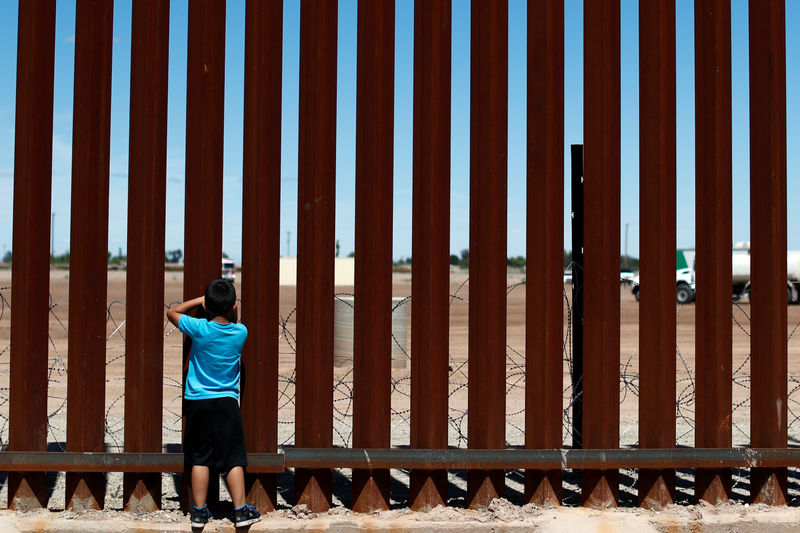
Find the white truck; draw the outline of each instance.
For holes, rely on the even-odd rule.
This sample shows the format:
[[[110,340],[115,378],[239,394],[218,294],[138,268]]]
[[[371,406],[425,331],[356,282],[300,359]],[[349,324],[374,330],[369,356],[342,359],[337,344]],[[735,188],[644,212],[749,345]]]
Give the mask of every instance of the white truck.
[[[695,250],[678,250],[676,256],[676,301],[682,304],[692,302],[695,297]],[[739,242],[734,245],[732,252],[732,297],[735,302],[745,296],[749,296],[750,286],[750,242]],[[800,251],[787,251],[787,301],[791,304],[800,302]],[[632,291],[637,301],[639,300],[639,279],[638,274],[633,281]]]
[[[695,294],[694,255],[694,250],[678,250],[676,253],[676,301],[680,304],[687,304],[694,300]],[[639,301],[639,285],[640,279],[638,273],[633,279],[631,283],[632,287],[632,292],[636,300]]]
[[[750,289],[750,242],[739,242],[734,245],[732,260],[733,299],[736,301],[745,296],[749,297]],[[787,251],[787,300],[789,304],[795,304],[800,302],[800,251]]]

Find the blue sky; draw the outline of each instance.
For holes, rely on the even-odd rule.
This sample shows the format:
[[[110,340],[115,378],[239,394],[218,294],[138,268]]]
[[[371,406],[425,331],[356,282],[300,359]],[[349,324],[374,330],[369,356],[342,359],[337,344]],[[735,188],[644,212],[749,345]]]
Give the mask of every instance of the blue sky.
[[[241,238],[244,21],[244,0],[227,1],[223,250],[237,260],[241,257]],[[413,0],[396,0],[394,235],[393,254],[396,259],[411,255],[413,39]],[[336,235],[344,256],[354,248],[354,212],[356,61],[356,0],[339,0],[339,11]],[[52,210],[55,214],[55,251],[60,254],[69,248],[70,190],[75,10],[74,0],[58,0],[56,32]],[[526,1],[509,0],[509,42],[508,255],[525,255]],[[453,0],[451,208],[451,250],[455,253],[468,246],[469,188],[469,1]],[[129,90],[130,86],[131,0],[115,1],[111,136],[109,250],[126,249]],[[638,0],[621,0],[622,109],[621,114],[621,248],[624,253],[626,224],[628,228],[628,253],[638,256]],[[677,0],[677,246],[694,247],[694,102],[693,1]],[[188,0],[171,0],[166,249],[183,248],[186,59]],[[296,255],[296,238],[299,0],[286,0],[284,10],[281,231],[283,255]],[[746,0],[732,0],[734,241],[749,240],[749,168],[748,37]],[[0,251],[12,248],[13,164],[17,20],[17,1],[0,2],[0,69],[8,74],[0,80]],[[565,248],[569,248],[569,145],[582,142],[583,87],[582,66],[582,1],[565,0]],[[800,108],[793,97],[800,89],[800,2],[789,1],[786,6],[787,51],[788,239],[789,249],[800,249],[800,214],[791,208],[791,199],[798,197],[798,144]]]

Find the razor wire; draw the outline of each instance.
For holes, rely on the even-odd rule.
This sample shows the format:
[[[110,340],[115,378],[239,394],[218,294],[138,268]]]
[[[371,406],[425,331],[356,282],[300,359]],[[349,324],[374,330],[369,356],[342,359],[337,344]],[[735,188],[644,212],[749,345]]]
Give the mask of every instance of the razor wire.
[[[107,307],[105,430],[106,447],[110,451],[122,451],[124,444],[124,420],[125,302],[114,299]],[[49,334],[47,440],[52,449],[65,450],[67,397],[66,390],[68,360],[66,352],[68,325],[63,318],[68,300],[53,300],[51,295]],[[296,353],[295,308],[279,318],[279,357],[281,364],[278,380],[278,443],[280,447],[292,446],[294,442],[294,419],[296,375],[294,360]],[[508,343],[506,350],[506,441],[508,446],[524,445],[525,426],[524,421],[525,358],[524,347]],[[448,393],[448,441],[450,446],[467,447],[468,408],[467,404],[468,354],[456,354],[451,350],[449,364]],[[676,422],[678,426],[676,444],[693,445],[696,401],[695,370],[678,343],[676,347]],[[10,337],[11,287],[0,287],[0,450],[8,447],[9,415]],[[333,386],[334,446],[348,447],[352,445],[354,370],[350,367],[335,371]],[[391,417],[393,446],[409,444],[411,381],[409,371],[393,369],[390,387],[392,402]],[[165,369],[163,384],[163,409],[161,413],[164,445],[180,444],[182,423],[182,387],[180,373],[171,376]],[[750,408],[750,356],[748,352],[732,373],[733,395],[735,399],[732,406],[734,441],[749,442],[749,420],[742,414]],[[620,357],[620,405],[638,401],[639,394],[638,347]],[[572,376],[573,312],[568,284],[563,288],[564,323],[562,345],[564,375]],[[800,376],[788,375],[788,427],[790,440],[800,440]],[[563,390],[563,445],[567,447],[573,433],[572,410],[575,400],[571,382],[567,378]],[[165,319],[163,334],[165,355],[181,358],[182,334]],[[750,317],[739,299],[733,303],[733,332],[749,336]],[[638,416],[621,421],[620,444],[626,446],[638,445]],[[469,306],[467,293],[469,282],[467,277],[450,295],[451,314],[456,306]],[[408,368],[411,356],[405,339],[398,339],[393,334],[392,341],[398,348]],[[507,295],[526,288],[524,280],[506,286]],[[412,302],[407,296],[393,305],[393,313]],[[800,323],[791,326],[788,336],[789,343],[797,336]],[[676,313],[682,313],[690,303],[676,306]],[[334,296],[340,300],[352,293],[340,293]]]

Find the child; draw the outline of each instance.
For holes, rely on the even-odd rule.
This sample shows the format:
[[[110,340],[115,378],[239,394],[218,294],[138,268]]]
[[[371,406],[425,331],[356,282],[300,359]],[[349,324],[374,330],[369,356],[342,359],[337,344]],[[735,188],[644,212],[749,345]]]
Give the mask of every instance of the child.
[[[247,334],[246,326],[237,323],[237,308],[235,288],[229,280],[219,279],[208,284],[204,296],[176,305],[167,311],[168,319],[192,340],[192,344],[184,396],[184,413],[186,417],[184,444],[185,463],[191,465],[191,487],[194,504],[191,514],[191,526],[203,527],[211,517],[206,502],[211,467],[227,473],[226,480],[234,505],[234,523],[236,527],[247,526],[260,520],[260,515],[255,507],[245,504],[244,469],[247,463],[241,415],[238,403],[241,353]],[[203,306],[209,318],[200,319],[184,314],[198,306]]]

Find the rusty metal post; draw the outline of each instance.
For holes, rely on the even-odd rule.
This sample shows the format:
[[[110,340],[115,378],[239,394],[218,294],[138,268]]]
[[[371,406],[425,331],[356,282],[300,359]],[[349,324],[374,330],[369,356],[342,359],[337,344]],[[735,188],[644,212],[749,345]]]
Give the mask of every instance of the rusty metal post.
[[[333,419],[333,336],[336,144],[336,77],[338,0],[303,0],[301,4],[300,39],[298,203],[297,327],[296,436],[295,443],[297,447],[328,448],[332,447]],[[329,469],[297,469],[295,476],[295,498],[297,504],[305,504],[314,512],[323,512],[331,506],[332,474]]]
[[[224,0],[208,0],[203,2],[193,2],[189,4],[188,23],[186,144],[185,158],[184,284],[183,288],[184,300],[203,295],[207,283],[221,276],[224,115],[225,31],[226,4]],[[218,499],[218,477],[212,473],[208,500],[213,505]],[[187,470],[183,479],[182,507],[188,510],[189,502]],[[188,359],[190,342],[187,338],[184,343],[184,369]]]
[[[135,2],[132,12],[131,85],[129,156],[128,257],[126,292],[125,427],[125,452],[162,452],[163,327],[166,185],[167,104],[169,36],[169,2]],[[126,474],[123,483],[123,497],[125,509],[132,512],[152,512],[161,508],[161,475],[157,473],[145,474]]]
[[[104,424],[105,370],[107,299],[108,225],[108,201],[113,3],[100,0],[80,0],[77,4],[76,15],[72,169],[72,204],[71,213],[69,309],[68,366],[67,421],[67,452],[98,452],[104,450]],[[97,473],[68,473],[66,477],[66,504],[69,509],[98,509],[104,506],[105,475]]]
[[[450,147],[451,53],[451,0],[414,0],[414,84],[412,256],[419,267],[412,276],[411,351],[411,448],[447,449],[449,332],[449,309]],[[410,476],[410,505],[413,510],[427,510],[447,503],[447,470],[428,470],[412,469]]]
[[[18,21],[16,111],[14,169],[12,292],[13,303],[10,354],[9,451],[45,451],[47,444],[47,377],[48,357],[50,221],[52,154],[54,59],[56,6],[55,0],[34,2],[24,2],[19,5]],[[47,498],[44,472],[32,473],[8,472],[8,505],[10,509],[26,510],[46,506]]]
[[[354,447],[389,448],[391,444],[390,431],[391,404],[392,236],[394,108],[394,67],[395,9],[394,0],[358,2],[356,156],[355,264],[353,436]],[[358,513],[389,509],[389,469],[364,470],[353,470],[353,510]]]
[[[245,38],[244,141],[242,257],[242,284],[243,320],[249,331],[243,354],[241,404],[247,450],[251,453],[277,453],[278,369],[278,337],[275,333],[279,320],[280,195],[283,5],[281,0],[260,1],[248,0],[246,7]],[[247,501],[263,512],[273,511],[277,503],[277,477],[268,473],[246,475]]]
[[[586,0],[584,4],[584,172],[585,188],[584,307],[584,356],[583,447],[588,448],[617,448],[619,444],[619,403],[620,295],[619,282],[620,256],[620,0]],[[616,506],[618,501],[618,470],[585,470],[583,474],[582,501],[585,506],[598,507]]]
[[[526,286],[526,418],[525,424],[526,448],[560,448],[562,444],[563,334],[563,229],[564,179],[564,7],[563,0],[528,3],[528,127],[527,245],[526,254],[529,261],[543,267],[528,271]],[[560,470],[525,470],[525,502],[546,506],[560,505],[562,492]]]
[[[470,228],[470,277],[468,389],[468,447],[475,449],[501,449],[505,447],[506,293],[507,187],[508,7],[507,0],[475,0],[471,7]],[[468,474],[467,503],[471,508],[488,506],[493,499],[504,496],[504,470],[470,470]]]
[[[695,445],[699,448],[726,448],[731,446],[732,386],[732,284],[731,225],[732,221],[731,89],[730,2],[726,0],[696,0],[695,5],[696,144],[696,284],[698,296],[696,306],[696,388],[697,392]],[[729,469],[698,469],[696,473],[696,498],[715,504],[727,501],[731,493],[731,473]]]
[[[640,271],[642,291],[646,296],[639,305],[639,360],[640,364],[639,431],[639,445],[643,448],[673,448],[676,443],[675,414],[676,388],[676,356],[675,272],[674,267],[676,244],[676,119],[675,0],[639,0],[640,73]],[[658,510],[674,502],[675,488],[675,469],[660,470],[642,469],[639,473],[639,502],[642,507]]]
[[[210,0],[190,4],[188,30],[186,140],[186,165],[184,279],[184,298],[189,299],[202,295],[207,284],[221,275],[222,228],[223,160],[225,43],[225,0]]]
[[[750,115],[751,273],[751,446],[756,447],[782,448],[787,446],[787,303],[785,299],[787,290],[786,253],[787,246],[786,161],[786,94],[785,5],[783,1],[772,0],[763,2],[749,2],[750,48]],[[751,471],[751,497],[754,503],[787,505],[787,468],[762,469],[754,467]]]

